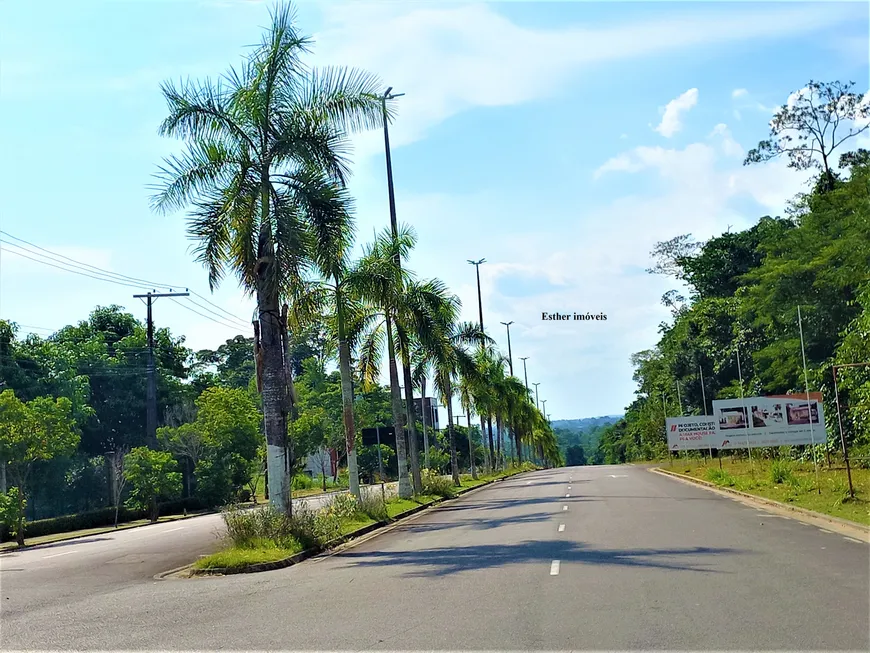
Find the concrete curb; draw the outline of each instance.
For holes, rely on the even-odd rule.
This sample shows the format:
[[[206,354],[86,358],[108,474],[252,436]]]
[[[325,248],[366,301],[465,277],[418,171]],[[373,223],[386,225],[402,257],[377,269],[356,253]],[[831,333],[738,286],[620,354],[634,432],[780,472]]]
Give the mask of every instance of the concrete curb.
[[[331,554],[336,549],[342,545],[362,537],[370,533],[384,529],[389,530],[400,525],[408,518],[414,516],[423,511],[456,499],[496,483],[517,477],[527,472],[520,473],[491,480],[471,488],[466,488],[456,493],[455,497],[441,498],[429,503],[423,504],[397,515],[394,521],[386,522],[377,522],[335,539],[319,550],[315,549],[306,550],[284,559],[266,563],[259,563],[238,568],[193,569],[192,564],[187,565],[155,575],[154,580],[162,580],[170,576],[189,570],[188,578],[196,577],[233,575],[243,573],[255,573],[280,569],[288,567],[315,556],[326,553]]]
[[[720,486],[710,482],[673,471],[656,468],[652,468],[648,471],[672,477],[687,483],[705,488],[725,496],[738,497],[748,503],[775,508],[782,512],[792,512],[797,520],[812,524],[818,520],[837,527],[842,531],[849,531],[849,535],[857,535],[864,541],[870,543],[870,527],[854,522],[822,513],[776,501],[771,499]]]

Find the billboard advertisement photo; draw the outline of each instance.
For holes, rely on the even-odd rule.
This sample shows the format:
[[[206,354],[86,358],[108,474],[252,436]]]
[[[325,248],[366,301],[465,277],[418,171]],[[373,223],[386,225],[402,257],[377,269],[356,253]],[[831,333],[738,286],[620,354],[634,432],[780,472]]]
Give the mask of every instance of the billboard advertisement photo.
[[[824,442],[827,438],[824,422],[821,393],[810,393],[808,403],[806,395],[775,395],[763,397],[752,397],[713,401],[713,411],[719,441],[712,446],[723,449],[755,447],[790,446]]]
[[[668,450],[675,451],[717,448],[718,436],[715,419],[709,416],[691,416],[687,417],[669,417],[666,421]]]

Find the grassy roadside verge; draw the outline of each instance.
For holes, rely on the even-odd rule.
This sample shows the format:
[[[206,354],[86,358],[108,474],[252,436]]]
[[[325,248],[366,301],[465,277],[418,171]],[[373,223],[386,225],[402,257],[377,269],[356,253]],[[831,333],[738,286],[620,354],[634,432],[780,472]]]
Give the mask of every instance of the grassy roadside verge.
[[[432,494],[418,495],[409,499],[391,498],[380,504],[381,508],[368,502],[351,515],[341,516],[337,537],[328,542],[321,540],[306,548],[299,540],[306,539],[313,543],[316,537],[306,534],[300,537],[292,527],[293,535],[287,534],[269,537],[264,533],[275,530],[266,526],[263,533],[249,538],[244,542],[234,541],[231,536],[226,539],[224,549],[214,554],[201,558],[191,566],[193,573],[216,573],[222,571],[261,570],[270,567],[270,563],[282,566],[289,565],[298,558],[327,548],[377,527],[388,524],[420,509],[451,497],[451,493],[446,492],[441,495]],[[460,487],[453,487],[453,497],[473,489],[530,470],[524,469],[511,469],[503,473],[483,475],[473,480],[470,475],[460,477]],[[333,511],[333,503],[317,512]],[[375,502],[379,503],[379,499],[375,497]]]
[[[662,470],[677,472],[727,488],[868,526],[870,522],[870,469],[852,469],[852,478],[856,499],[849,498],[847,477],[844,469],[828,469],[822,464],[819,468],[819,484],[812,463],[802,463],[754,458],[751,464],[748,460],[722,460],[721,471],[717,460],[683,458],[659,465]]]

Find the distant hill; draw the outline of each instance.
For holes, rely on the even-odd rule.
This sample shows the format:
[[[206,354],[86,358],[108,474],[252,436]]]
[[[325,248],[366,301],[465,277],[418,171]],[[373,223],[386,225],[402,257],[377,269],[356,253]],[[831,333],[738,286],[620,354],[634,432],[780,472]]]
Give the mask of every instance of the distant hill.
[[[551,422],[552,427],[574,431],[584,431],[593,426],[604,426],[617,421],[624,416],[620,415],[614,415],[564,420],[555,420]]]
[[[601,430],[608,425],[614,423],[623,417],[623,415],[610,415],[605,416],[564,420],[555,420],[551,422],[560,448],[565,456],[568,446],[581,445],[589,461],[597,449]]]

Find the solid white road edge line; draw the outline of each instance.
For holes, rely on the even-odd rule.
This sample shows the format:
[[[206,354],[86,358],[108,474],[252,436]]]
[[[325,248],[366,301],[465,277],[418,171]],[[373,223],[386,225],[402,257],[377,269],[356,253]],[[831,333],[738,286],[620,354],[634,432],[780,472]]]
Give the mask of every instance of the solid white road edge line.
[[[563,532],[565,529],[565,524],[560,524],[558,528],[558,532]]]
[[[553,560],[551,563],[550,572],[550,576],[554,576],[559,574],[560,566],[560,561],[558,560]]]
[[[863,544],[865,543],[861,540],[847,536],[842,536],[844,537],[844,539],[861,544]]]

